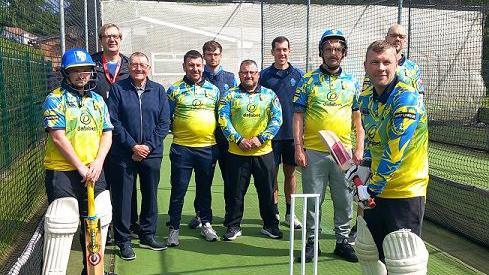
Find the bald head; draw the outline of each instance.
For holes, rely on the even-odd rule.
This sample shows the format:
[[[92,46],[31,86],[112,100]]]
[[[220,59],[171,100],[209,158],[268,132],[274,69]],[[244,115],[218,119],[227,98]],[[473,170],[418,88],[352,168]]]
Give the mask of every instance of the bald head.
[[[407,36],[407,33],[405,29],[402,25],[396,23],[392,25],[391,26],[388,30],[385,40],[395,48],[398,54],[402,51],[405,45],[406,40]]]

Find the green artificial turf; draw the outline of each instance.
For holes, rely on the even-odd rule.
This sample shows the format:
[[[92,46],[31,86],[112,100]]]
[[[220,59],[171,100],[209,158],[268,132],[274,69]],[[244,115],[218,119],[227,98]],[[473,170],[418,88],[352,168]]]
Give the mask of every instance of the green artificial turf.
[[[429,161],[430,175],[432,175],[458,183],[466,185],[471,185],[483,189],[489,190],[489,170],[486,168],[489,167],[489,153],[482,151],[470,150],[460,147],[431,142],[429,144]]]

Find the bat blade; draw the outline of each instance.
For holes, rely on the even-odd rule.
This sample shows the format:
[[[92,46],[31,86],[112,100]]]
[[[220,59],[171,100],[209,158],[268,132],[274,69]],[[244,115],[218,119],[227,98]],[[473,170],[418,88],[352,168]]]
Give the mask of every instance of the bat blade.
[[[104,275],[104,254],[102,250],[102,239],[100,221],[97,217],[95,213],[94,188],[92,183],[88,183],[87,186],[88,212],[88,216],[85,220],[85,235],[86,261],[87,275]]]
[[[351,151],[346,149],[341,142],[334,132],[327,130],[322,130],[318,132],[326,144],[331,154],[336,162],[340,167],[343,171],[347,171],[352,165],[354,165],[351,154]]]

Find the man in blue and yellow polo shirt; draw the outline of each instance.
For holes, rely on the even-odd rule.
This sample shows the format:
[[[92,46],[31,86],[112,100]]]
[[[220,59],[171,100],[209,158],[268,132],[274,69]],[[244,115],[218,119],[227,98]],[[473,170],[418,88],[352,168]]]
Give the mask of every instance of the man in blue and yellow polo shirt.
[[[168,246],[179,246],[179,231],[182,209],[185,196],[193,170],[195,171],[196,197],[199,215],[202,223],[201,233],[207,241],[217,241],[217,236],[211,225],[212,218],[211,201],[211,186],[218,154],[214,133],[217,125],[216,114],[219,98],[219,89],[203,78],[203,57],[198,51],[192,50],[185,53],[183,67],[185,74],[184,78],[170,86],[167,92],[170,105],[172,124],[173,142],[170,149],[171,173],[171,193],[169,211],[169,233],[167,241]]]
[[[274,239],[283,238],[278,226],[279,222],[273,208],[273,191],[275,167],[271,141],[278,131],[282,123],[282,116],[280,103],[275,93],[271,90],[258,85],[259,74],[256,62],[252,60],[245,60],[241,63],[239,73],[240,85],[230,89],[220,101],[219,108],[219,123],[229,143],[229,160],[228,173],[229,177],[224,187],[226,210],[224,225],[228,228],[223,239],[229,241],[234,240],[242,234],[240,225],[243,217],[244,197],[250,183],[250,176],[254,176],[254,184],[258,193],[260,213],[263,223],[262,233]]]
[[[45,183],[49,206],[46,212],[44,226],[45,234],[44,247],[43,274],[57,273],[62,274],[66,273],[68,258],[74,233],[77,231],[79,220],[87,215],[87,184],[94,185],[96,215],[100,219],[102,231],[102,246],[100,250],[103,254],[108,227],[112,216],[112,210],[109,191],[105,190],[106,184],[103,169],[104,160],[110,148],[112,139],[112,126],[107,107],[102,97],[93,91],[94,85],[90,81],[95,65],[90,56],[84,49],[72,49],[65,52],[62,58],[61,71],[64,78],[60,87],[56,89],[47,96],[43,106],[44,126],[48,134],[44,163],[45,169]],[[85,265],[85,237],[84,222],[80,231],[80,241],[83,253],[83,261]]]
[[[358,199],[362,202],[374,197],[376,204],[375,208],[364,210],[364,217],[358,217],[358,234],[355,244],[360,248],[357,252],[362,268],[381,275],[394,270],[398,273],[411,272],[418,274],[426,273],[428,254],[422,240],[420,238],[428,180],[428,132],[426,111],[418,90],[401,80],[396,71],[398,65],[395,48],[386,41],[376,41],[368,47],[364,67],[373,85],[361,93],[359,105],[362,115],[362,122],[365,129],[372,162],[371,168],[372,177],[368,185],[360,186],[357,190]],[[376,260],[371,256],[379,255]],[[410,266],[402,266],[408,262]]]
[[[323,64],[317,69],[306,74],[298,85],[294,99],[294,113],[293,124],[294,142],[296,147],[295,156],[297,165],[302,167],[302,176],[303,194],[320,194],[320,203],[323,203],[327,186],[330,186],[334,210],[334,230],[336,238],[336,245],[334,253],[348,261],[358,261],[354,251],[348,241],[352,216],[352,195],[348,189],[343,173],[329,152],[317,131],[324,130],[331,130],[337,135],[346,148],[352,149],[352,124],[356,131],[356,144],[353,151],[353,159],[357,165],[361,161],[363,154],[363,142],[364,134],[358,109],[359,84],[352,75],[344,71],[340,65],[347,52],[347,45],[345,37],[341,31],[333,29],[327,29],[322,36],[319,43],[319,53],[323,60]],[[314,203],[312,199],[308,205],[307,226],[309,238],[306,248],[306,261],[311,261],[314,256],[313,230],[314,218]]]

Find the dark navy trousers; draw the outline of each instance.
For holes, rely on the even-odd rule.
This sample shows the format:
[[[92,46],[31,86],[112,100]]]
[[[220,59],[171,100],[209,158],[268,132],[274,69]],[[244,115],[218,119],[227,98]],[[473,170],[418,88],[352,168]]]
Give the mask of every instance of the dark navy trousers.
[[[189,147],[176,144],[172,144],[170,150],[171,172],[171,192],[169,209],[168,213],[170,221],[169,225],[176,229],[180,228],[181,215],[185,197],[193,170],[195,173],[196,195],[194,204],[203,224],[212,221],[211,198],[211,187],[218,154],[218,147],[215,145],[207,147]]]
[[[140,238],[146,236],[150,236],[156,233],[157,218],[158,214],[157,205],[157,190],[160,178],[161,158],[152,158],[144,159],[140,162],[129,160],[123,160],[114,158],[110,158],[108,168],[109,172],[108,177],[111,187],[111,196],[113,208],[113,222],[115,242],[118,246],[122,246],[130,242],[130,233],[129,228],[131,224],[132,205],[131,201],[134,192],[136,192],[134,182],[137,175],[139,174],[141,195],[141,209],[139,218],[140,224]]]
[[[254,179],[254,184],[258,195],[260,215],[263,221],[264,226],[268,228],[278,228],[279,221],[276,217],[273,206],[273,190],[275,171],[274,154],[271,152],[267,154],[259,156],[242,156],[229,153],[229,177],[224,187],[226,208],[224,224],[227,227],[239,227],[243,218],[244,206],[244,198],[249,187],[252,174]]]

